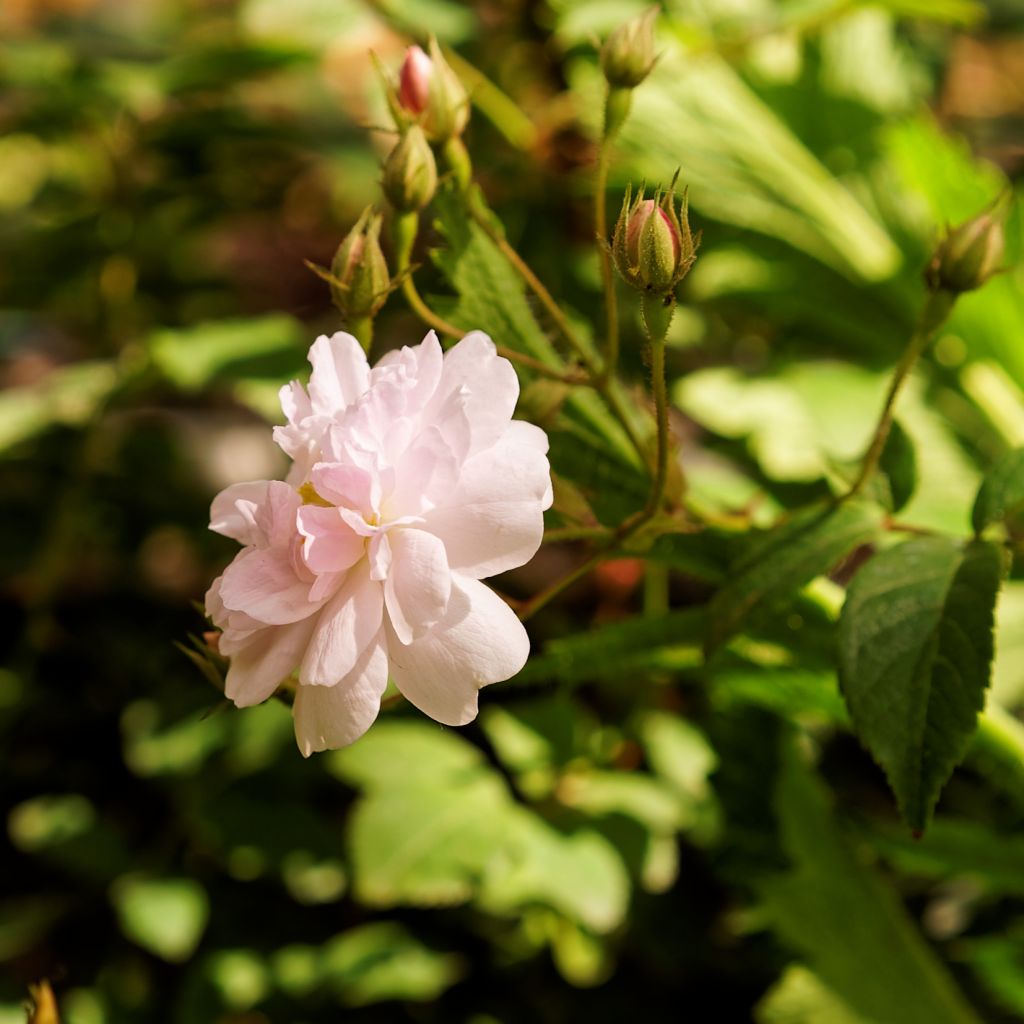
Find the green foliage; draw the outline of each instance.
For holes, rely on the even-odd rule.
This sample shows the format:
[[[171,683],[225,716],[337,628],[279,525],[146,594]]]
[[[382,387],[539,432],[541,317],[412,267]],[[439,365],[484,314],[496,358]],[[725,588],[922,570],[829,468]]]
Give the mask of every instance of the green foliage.
[[[910,1024],[975,1023],[978,1019],[954,987],[951,978],[917,932],[879,873],[862,862],[829,809],[827,795],[803,762],[795,743],[785,740],[776,796],[782,847],[791,861],[792,869],[757,885],[765,914],[780,938],[803,958],[812,971],[851,1010],[854,1020],[885,1021],[897,1018]]]
[[[853,579],[842,614],[839,638],[840,680],[856,733],[884,769],[908,824],[915,830],[924,830],[941,788],[965,752],[984,701],[993,653],[992,631],[993,611],[1004,570],[1001,549],[979,540],[965,544],[945,537],[913,539],[876,555]]]
[[[1017,535],[1024,527],[1024,449],[1018,449],[1004,455],[991,469],[984,479],[978,493],[972,514],[972,522],[975,532],[980,535],[988,525],[999,522],[1003,523],[1012,535]]]
[[[179,962],[188,959],[199,943],[209,917],[209,905],[205,891],[193,879],[149,878],[125,875],[112,888],[111,896],[123,933],[137,944],[168,961]]]
[[[856,547],[873,542],[881,530],[882,514],[878,507],[867,503],[849,502],[844,504],[812,507],[796,514],[780,526],[759,536],[731,567],[727,582],[716,594],[708,608],[708,631],[704,649],[711,655],[736,633],[756,610],[773,608],[802,586],[833,568]]]

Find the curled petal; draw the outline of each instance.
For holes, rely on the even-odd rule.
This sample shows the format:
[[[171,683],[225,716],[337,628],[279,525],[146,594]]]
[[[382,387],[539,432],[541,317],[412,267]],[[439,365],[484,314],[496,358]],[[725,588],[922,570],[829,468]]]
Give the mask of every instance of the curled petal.
[[[529,639],[523,626],[509,607],[491,590],[477,581],[455,576],[446,615],[431,631],[405,646],[392,633],[387,640],[392,679],[408,700],[435,720],[451,726],[463,725],[475,718],[477,711],[478,689],[482,686],[509,678],[522,668],[529,656]]]
[[[349,674],[380,629],[383,615],[383,593],[381,584],[370,580],[368,566],[365,560],[353,567],[335,596],[329,600],[318,617],[310,643],[300,669],[300,684],[333,686]]]
[[[453,400],[464,408],[470,431],[470,454],[492,446],[507,430],[519,393],[519,383],[514,369],[509,361],[497,355],[494,344],[485,333],[474,331],[466,335],[445,354],[440,382],[425,415],[425,422],[445,416]]]
[[[247,707],[268,699],[285,679],[297,668],[310,637],[314,619],[305,619],[288,625],[266,627],[258,631],[242,646],[232,653],[225,686],[225,695],[239,707]]]
[[[358,341],[350,333],[338,332],[330,337],[320,335],[311,347],[309,357],[312,369],[308,390],[313,413],[329,417],[333,417],[355,402],[366,390],[369,384],[369,369],[365,355]]]
[[[312,614],[319,607],[310,600],[310,581],[298,578],[288,550],[279,548],[266,549],[248,548],[240,552],[224,572],[219,596],[228,610],[243,612],[262,623],[280,625],[295,622]]]
[[[381,699],[388,682],[388,661],[382,633],[378,633],[349,674],[332,686],[301,685],[297,688],[293,710],[296,740],[303,755],[307,757],[313,752],[343,747],[355,741],[368,729],[379,713]]]
[[[353,531],[341,515],[338,508],[304,505],[297,512],[297,529],[304,538],[303,555],[306,564],[313,573],[319,574],[343,572],[356,563],[364,554],[366,539]]]
[[[210,510],[210,530],[239,541],[242,545],[263,545],[268,542],[255,522],[256,507],[265,502],[270,481],[255,481],[233,485],[221,491],[213,500]]]
[[[390,532],[391,563],[384,589],[387,611],[395,634],[401,643],[408,644],[434,626],[445,615],[452,587],[452,580],[443,542],[433,535],[417,529],[403,529]]]

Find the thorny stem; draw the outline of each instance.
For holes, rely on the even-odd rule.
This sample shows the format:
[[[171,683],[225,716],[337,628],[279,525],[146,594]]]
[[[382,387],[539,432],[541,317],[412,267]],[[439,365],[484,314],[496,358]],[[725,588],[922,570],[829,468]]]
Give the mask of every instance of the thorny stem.
[[[907,346],[894,372],[881,414],[875,429],[873,437],[854,482],[840,500],[847,500],[856,496],[870,480],[877,468],[893,423],[895,404],[903,385],[937,330],[947,318],[955,301],[955,295],[945,291],[931,291],[929,295]]]

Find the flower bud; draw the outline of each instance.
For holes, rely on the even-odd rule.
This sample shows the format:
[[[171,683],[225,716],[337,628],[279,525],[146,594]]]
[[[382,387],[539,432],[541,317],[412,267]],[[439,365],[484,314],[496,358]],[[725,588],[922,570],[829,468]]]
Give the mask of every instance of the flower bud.
[[[427,138],[434,142],[441,142],[461,134],[469,118],[469,102],[466,90],[443,56],[436,40],[432,37],[429,44],[429,55],[417,46],[409,47],[400,72],[398,98],[403,110],[417,119]]]
[[[388,157],[384,165],[382,184],[384,193],[394,209],[403,213],[415,212],[426,206],[434,196],[437,183],[437,170],[434,156],[421,128],[415,124],[408,127]]]
[[[989,209],[951,230],[938,246],[926,273],[927,284],[934,290],[957,294],[979,288],[998,271],[1004,254],[1005,242],[1002,212]]]
[[[600,62],[605,77],[611,87],[629,89],[635,88],[648,76],[656,60],[655,50],[654,27],[659,11],[658,6],[653,6],[640,15],[614,30],[605,42],[600,51]]]
[[[347,320],[373,317],[383,305],[390,289],[390,279],[386,262],[379,241],[382,220],[381,216],[368,207],[338,248],[331,265],[330,279],[332,298],[335,305]]]
[[[685,194],[677,210],[673,189],[666,192],[659,191],[654,199],[646,199],[642,188],[635,198],[627,191],[613,236],[612,255],[619,273],[630,285],[642,291],[668,295],[689,270],[696,258],[699,236],[691,233],[688,221],[688,210]]]

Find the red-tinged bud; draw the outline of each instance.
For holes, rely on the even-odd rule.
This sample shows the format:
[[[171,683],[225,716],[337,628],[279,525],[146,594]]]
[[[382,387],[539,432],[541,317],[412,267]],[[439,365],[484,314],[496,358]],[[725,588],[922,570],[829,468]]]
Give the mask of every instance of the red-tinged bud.
[[[399,99],[403,108],[417,117],[426,109],[429,97],[430,80],[433,69],[432,61],[419,46],[413,45],[408,48],[399,76]]]
[[[437,171],[435,158],[422,130],[417,124],[409,126],[385,162],[382,183],[383,190],[392,207],[399,212],[408,213],[419,211],[429,203],[435,194],[437,183]]]
[[[659,11],[656,5],[613,31],[601,48],[600,61],[605,78],[613,89],[633,89],[645,80],[656,62],[654,28]]]
[[[1002,209],[991,208],[949,231],[938,247],[926,272],[927,283],[933,291],[944,291],[955,295],[980,288],[987,280],[999,271],[1005,249],[1004,220],[1006,215]]]
[[[334,304],[348,321],[373,317],[383,305],[391,288],[391,284],[387,266],[379,241],[382,220],[381,216],[368,207],[338,248],[332,263],[329,277]]]
[[[398,100],[403,110],[417,120],[429,141],[441,143],[462,133],[469,119],[469,102],[466,90],[445,59],[436,40],[432,37],[429,44],[429,54],[416,46],[409,47],[399,75]]]
[[[627,191],[613,237],[612,253],[617,269],[627,283],[639,290],[668,296],[689,270],[696,258],[699,237],[692,234],[689,227],[685,194],[677,210],[673,190],[657,193],[655,199],[646,199],[642,188],[635,198]]]

